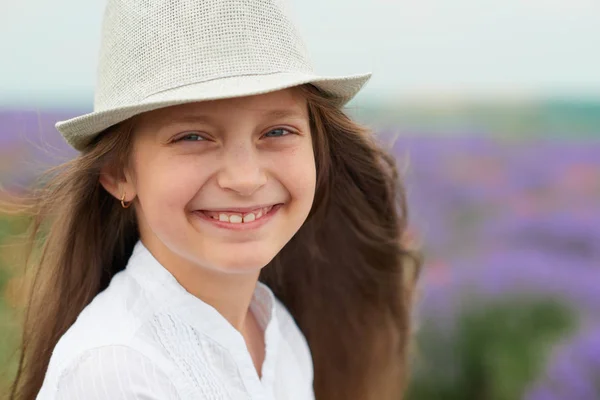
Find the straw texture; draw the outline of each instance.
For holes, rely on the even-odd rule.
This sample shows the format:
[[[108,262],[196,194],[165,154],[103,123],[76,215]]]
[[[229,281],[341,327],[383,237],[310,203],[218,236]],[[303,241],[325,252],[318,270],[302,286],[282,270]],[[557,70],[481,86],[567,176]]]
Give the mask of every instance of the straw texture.
[[[81,150],[101,131],[136,114],[158,108],[195,101],[235,97],[269,92],[306,83],[312,83],[329,93],[343,105],[355,95],[369,78],[370,74],[339,77],[324,77],[316,75],[305,46],[286,10],[286,4],[280,0],[109,0],[104,17],[93,113],[57,123],[56,127],[74,148]]]

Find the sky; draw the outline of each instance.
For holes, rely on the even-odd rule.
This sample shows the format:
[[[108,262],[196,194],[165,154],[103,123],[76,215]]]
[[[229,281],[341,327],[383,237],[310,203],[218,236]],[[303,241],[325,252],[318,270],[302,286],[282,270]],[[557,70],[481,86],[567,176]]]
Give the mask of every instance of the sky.
[[[292,11],[319,73],[323,75],[337,75],[373,72],[373,77],[357,98],[364,100],[406,100],[421,98],[468,98],[541,97],[600,98],[600,0],[291,0]],[[105,0],[0,0],[0,106],[28,105],[57,107],[92,106],[100,28]]]

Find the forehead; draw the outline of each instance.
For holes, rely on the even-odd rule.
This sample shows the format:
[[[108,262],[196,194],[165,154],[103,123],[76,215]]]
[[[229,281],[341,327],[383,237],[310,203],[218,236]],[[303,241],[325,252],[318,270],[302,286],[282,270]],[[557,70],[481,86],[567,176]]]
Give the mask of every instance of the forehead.
[[[139,116],[139,122],[143,124],[148,122],[157,123],[170,121],[192,115],[209,116],[216,119],[223,118],[230,118],[233,112],[238,115],[262,117],[267,116],[285,116],[308,117],[307,104],[306,99],[297,88],[289,88],[283,90],[257,95],[234,98],[198,102],[172,106],[148,112]]]

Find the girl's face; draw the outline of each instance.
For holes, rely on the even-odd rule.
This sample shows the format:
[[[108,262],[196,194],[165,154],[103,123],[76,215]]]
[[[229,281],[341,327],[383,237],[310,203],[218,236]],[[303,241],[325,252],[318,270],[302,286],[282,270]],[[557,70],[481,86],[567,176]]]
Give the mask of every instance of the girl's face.
[[[294,88],[261,95],[180,105],[154,111],[141,115],[134,134],[132,160],[127,187],[128,198],[136,195],[141,239],[160,261],[191,264],[216,271],[232,273],[257,272],[274,257],[299,229],[306,219],[313,203],[316,180],[316,172],[306,100]]]

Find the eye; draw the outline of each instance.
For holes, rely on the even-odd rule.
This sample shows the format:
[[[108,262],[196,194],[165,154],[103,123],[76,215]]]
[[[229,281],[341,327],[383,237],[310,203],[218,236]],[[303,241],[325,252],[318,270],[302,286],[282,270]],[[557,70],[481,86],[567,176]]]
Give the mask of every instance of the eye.
[[[264,135],[266,136],[264,137],[277,137],[288,136],[286,135],[293,133],[289,130],[284,128],[279,128],[272,130]]]
[[[199,134],[195,132],[189,132],[176,138],[173,142],[188,141],[202,141],[207,140]]]

